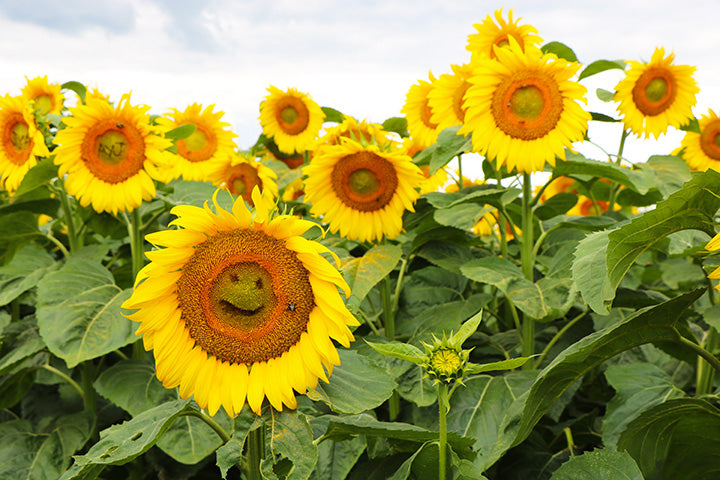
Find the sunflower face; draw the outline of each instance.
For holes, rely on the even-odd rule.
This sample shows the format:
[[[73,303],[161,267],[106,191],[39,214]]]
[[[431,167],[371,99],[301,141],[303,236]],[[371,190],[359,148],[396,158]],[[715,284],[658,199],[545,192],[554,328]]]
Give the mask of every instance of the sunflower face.
[[[184,228],[149,234],[148,241],[165,248],[147,253],[152,262],[140,273],[133,295],[123,306],[140,309],[128,317],[141,323],[137,333],[142,335],[146,348],[155,350],[158,377],[168,389],[179,385],[182,398],[194,395],[198,404],[214,414],[222,405],[231,416],[239,413],[246,401],[258,415],[265,397],[275,409],[297,406],[293,390],[302,394],[315,387],[319,378],[325,380],[339,360],[332,338],[346,346],[354,339],[347,326],[358,324],[342,302],[336,286],[349,291],[341,275],[320,254],[328,251],[319,244],[299,237],[314,224],[291,216],[273,216],[268,207],[272,198],[261,198],[257,187],[253,192],[257,209],[254,219],[239,197],[230,213],[215,205],[215,210],[187,206],[177,207],[171,212],[179,217],[172,223]]]
[[[312,149],[324,120],[325,116],[321,109],[308,95],[291,88],[284,92],[271,85],[268,89],[270,93],[260,105],[260,119],[263,129],[263,134],[272,137],[280,151],[289,155],[299,152],[303,152]]]
[[[421,80],[418,83],[411,86],[406,96],[406,100],[401,112],[405,114],[408,124],[408,129],[413,137],[416,141],[421,149],[427,148],[435,142],[439,133],[438,124],[432,121],[432,111],[429,102],[428,95],[432,88],[432,83]],[[435,80],[431,73],[430,78],[431,82]]]
[[[26,78],[27,82],[26,86],[22,89],[22,95],[26,98],[28,102],[34,102],[33,108],[43,114],[60,114],[62,110],[63,106],[64,97],[61,92],[61,86],[58,84],[49,84],[46,76],[44,77],[37,77],[31,80]]]
[[[467,105],[465,101],[465,95],[471,85],[469,80],[472,72],[472,67],[468,64],[459,66],[452,64],[453,74],[442,74],[433,84],[428,94],[428,103],[431,113],[431,122],[437,125],[436,130],[439,132],[449,127],[453,126],[462,125],[466,119]]]
[[[511,37],[524,51],[526,46],[536,46],[543,40],[537,35],[537,30],[529,25],[519,25],[520,18],[513,22],[513,11],[509,9],[507,22],[502,15],[502,9],[494,12],[495,21],[489,14],[481,24],[474,24],[477,32],[469,36],[467,48],[471,53],[471,63],[486,58],[496,58],[494,47],[503,48],[509,46]]]
[[[667,131],[668,126],[679,127],[688,121],[692,116],[691,108],[696,104],[695,96],[699,90],[693,77],[694,67],[672,64],[675,54],[670,54],[666,57],[662,48],[656,48],[649,64],[632,61],[624,79],[620,81],[616,87],[615,99],[619,101],[618,110],[623,116],[623,123],[637,135],[648,137],[653,134],[656,138]]]
[[[213,170],[208,173],[208,178],[213,184],[226,189],[234,195],[242,197],[248,204],[253,205],[252,192],[256,186],[261,193],[266,191],[274,198],[278,197],[279,191],[275,180],[277,176],[273,170],[243,153],[233,153],[230,157],[216,165]]]
[[[686,133],[681,143],[682,147],[682,157],[691,169],[704,171],[710,168],[720,172],[720,117],[711,109],[708,114],[701,117],[698,121],[701,133],[691,132]]]
[[[15,97],[5,96],[0,99],[0,177],[5,188],[10,192],[14,192],[19,186],[27,171],[37,163],[37,157],[50,155],[42,134],[37,128],[30,104],[22,97]]]
[[[234,152],[235,146],[233,139],[236,135],[225,128],[230,124],[221,121],[224,112],[213,112],[214,105],[210,105],[203,110],[200,104],[192,104],[183,112],[174,109],[168,117],[158,119],[158,123],[170,130],[183,125],[194,125],[195,131],[188,137],[177,141],[178,162],[177,167],[185,180],[207,181],[207,172],[215,167],[216,163],[222,161]]]
[[[580,66],[549,55],[543,55],[538,49],[528,48],[524,52],[514,39],[510,38],[508,48],[496,48],[497,60],[488,60],[478,63],[470,80],[472,85],[465,96],[467,111],[465,123],[458,133],[471,133],[474,150],[497,162],[498,167],[506,163],[508,170],[515,168],[520,172],[530,172],[542,170],[546,162],[554,166],[556,156],[564,158],[564,149],[574,142],[583,139],[590,116],[577,102],[584,101],[586,88],[570,80]]]
[[[362,241],[380,240],[384,236],[394,238],[402,231],[402,213],[407,209],[412,211],[414,201],[420,196],[416,189],[423,180],[422,172],[405,153],[383,151],[376,145],[364,146],[351,140],[345,140],[341,144],[324,147],[321,151],[303,171],[307,176],[305,183],[305,200],[312,204],[311,215],[323,217],[332,232],[340,231],[341,236]]]
[[[89,99],[88,103],[71,109],[72,116],[62,119],[67,127],[58,132],[53,143],[60,145],[56,150],[55,163],[59,165],[59,175],[67,174],[66,185],[68,193],[75,196],[83,206],[92,205],[97,212],[131,211],[139,206],[143,200],[149,200],[156,194],[152,179],[168,182],[172,177],[170,165],[171,154],[165,150],[171,146],[171,142],[157,134],[149,123],[149,116],[145,113],[149,107],[132,107],[129,103],[129,96],[125,95],[115,108],[105,101]]]
[[[320,140],[319,144],[315,153],[317,155],[322,153],[322,149],[328,146],[339,145],[348,139],[363,145],[375,145],[384,148],[397,145],[396,142],[388,136],[388,132],[383,129],[381,125],[364,121],[357,122],[352,116],[345,116],[342,123],[327,130],[325,134]]]

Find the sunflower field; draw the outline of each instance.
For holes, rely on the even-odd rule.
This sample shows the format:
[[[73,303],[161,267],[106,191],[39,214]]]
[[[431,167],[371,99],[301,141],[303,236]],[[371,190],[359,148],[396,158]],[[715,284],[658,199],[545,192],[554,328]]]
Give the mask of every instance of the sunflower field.
[[[402,111],[381,123],[356,118],[340,106],[319,106],[310,93],[291,86],[269,86],[257,112],[262,133],[254,144],[237,139],[220,106],[194,103],[162,113],[134,104],[129,93],[116,100],[75,80],[59,84],[37,76],[0,101],[0,479],[444,480],[667,480],[720,479],[720,324],[718,211],[720,207],[720,119],[714,111],[696,112],[696,69],[660,46],[644,60],[578,60],[569,45],[543,41],[536,28],[501,10],[487,16],[467,39],[468,61],[409,85]],[[646,158],[625,157],[628,142],[653,142],[673,129],[685,135],[674,150]],[[614,144],[598,143],[594,127],[617,131]],[[607,112],[589,111],[589,96],[598,96]],[[588,78],[606,86],[589,92]]]

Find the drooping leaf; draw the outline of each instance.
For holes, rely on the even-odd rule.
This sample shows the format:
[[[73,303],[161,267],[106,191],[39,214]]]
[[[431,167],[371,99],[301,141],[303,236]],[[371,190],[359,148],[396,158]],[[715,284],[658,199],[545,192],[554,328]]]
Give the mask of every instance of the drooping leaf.
[[[342,123],[344,119],[344,115],[339,111],[333,108],[329,107],[320,107],[325,115],[324,122]]]
[[[285,480],[305,480],[309,477],[316,465],[318,456],[317,447],[313,442],[313,433],[305,415],[294,411],[286,411],[280,412],[270,409],[270,419],[267,423],[270,438],[269,445],[273,456],[282,457],[282,461],[289,460],[291,466],[283,478]],[[270,480],[280,480],[273,469],[274,463],[271,455],[261,462],[261,469],[264,477]]]
[[[61,84],[61,89],[68,89],[74,91],[78,96],[84,104],[87,91],[86,87],[82,83],[75,81],[69,81]]]
[[[1,330],[2,334],[0,337],[0,375],[5,375],[16,372],[19,369],[34,366],[32,361],[30,366],[27,361],[45,348],[45,344],[40,337],[38,333],[38,328],[35,319],[28,317],[19,321],[12,322]]]
[[[597,88],[596,91],[596,95],[598,99],[604,102],[612,102],[614,97],[614,92],[599,88]]]
[[[572,49],[566,45],[560,42],[552,41],[542,46],[541,49],[544,53],[549,53],[554,54],[558,57],[566,60],[569,62],[577,62],[578,60],[576,55]]]
[[[402,250],[399,246],[393,245],[378,245],[369,249],[362,257],[356,258],[344,264],[342,268],[342,272],[344,277],[351,289],[352,295],[348,302],[348,307],[352,310],[357,310],[360,304],[365,297],[375,285],[392,272],[402,256]]]
[[[436,143],[425,149],[414,157],[414,162],[420,165],[429,165],[429,173],[432,175],[458,155],[471,150],[472,148],[471,138],[464,135],[458,135],[459,126],[453,126],[445,129],[439,133]]]
[[[621,452],[605,449],[590,451],[578,456],[572,457],[554,472],[550,480],[645,480],[640,470],[632,457],[625,452]]]
[[[591,63],[584,68],[580,73],[578,77],[578,80],[609,70],[613,69],[617,69],[624,70],[626,66],[625,62],[621,60],[617,60],[613,61],[609,60],[598,60]]]
[[[112,274],[99,263],[77,258],[71,258],[63,267],[44,276],[38,284],[37,318],[41,336],[52,353],[65,360],[70,368],[85,360],[96,358],[128,344],[135,340],[134,332],[137,327],[122,314],[120,306],[131,294],[131,289],[122,290],[115,284]]]
[[[383,129],[388,132],[394,132],[404,138],[409,136],[407,125],[407,119],[404,117],[392,117],[385,120],[382,124]]]

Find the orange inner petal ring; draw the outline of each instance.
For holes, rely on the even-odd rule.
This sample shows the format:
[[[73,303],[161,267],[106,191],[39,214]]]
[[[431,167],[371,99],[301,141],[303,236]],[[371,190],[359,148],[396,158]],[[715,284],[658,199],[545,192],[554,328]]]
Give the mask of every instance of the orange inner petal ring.
[[[398,186],[398,179],[393,165],[386,159],[370,151],[360,151],[343,157],[335,164],[331,176],[331,181],[335,192],[341,202],[353,209],[366,212],[379,210],[385,207],[392,199]]]
[[[672,72],[664,68],[651,68],[642,73],[635,83],[632,92],[633,101],[640,112],[647,116],[654,116],[660,114],[672,105],[675,99],[677,92],[677,84]]]
[[[142,134],[135,126],[128,124],[123,124],[121,120],[110,119],[96,123],[88,129],[83,140],[81,149],[83,162],[94,177],[111,184],[120,183],[137,174],[143,167],[145,159],[145,142]]]
[[[281,129],[285,133],[289,135],[297,135],[304,131],[308,126],[309,122],[309,110],[303,101],[296,97],[288,95],[279,100],[276,106],[276,119]]]
[[[3,148],[9,160],[16,165],[23,165],[28,159],[33,147],[33,142],[29,135],[29,130],[28,126],[20,112],[12,112],[7,118],[2,133]]]
[[[177,141],[177,153],[191,162],[201,162],[212,158],[215,154],[217,150],[217,136],[203,126],[195,124],[196,130],[188,137]]]
[[[710,122],[706,125],[700,137],[700,144],[701,148],[706,155],[714,160],[720,161],[720,119],[717,119]]]
[[[247,163],[241,163],[230,167],[229,166],[226,184],[231,193],[238,196],[242,196],[245,201],[252,202],[251,193],[254,187],[257,185],[262,193],[262,183],[259,177],[257,170]]]

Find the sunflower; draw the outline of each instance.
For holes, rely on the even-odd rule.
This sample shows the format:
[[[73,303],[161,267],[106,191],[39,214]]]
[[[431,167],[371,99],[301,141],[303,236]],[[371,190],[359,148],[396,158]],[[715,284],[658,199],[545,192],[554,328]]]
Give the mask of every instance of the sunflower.
[[[64,95],[61,92],[61,86],[58,84],[52,84],[48,83],[47,76],[43,77],[37,77],[31,80],[26,77],[27,83],[22,90],[22,95],[30,102],[34,101],[34,108],[43,114],[60,114],[63,108]]]
[[[436,142],[439,131],[438,124],[431,120],[432,112],[429,103],[428,95],[432,88],[432,82],[437,81],[431,73],[429,73],[430,82],[421,80],[411,86],[406,96],[406,101],[400,113],[404,113],[408,124],[408,129],[412,136],[423,149],[428,147]]]
[[[420,194],[422,194],[439,191],[448,181],[449,179],[448,171],[444,168],[439,168],[432,176],[429,172],[429,165],[424,165],[420,167],[424,178],[420,185]]]
[[[567,215],[588,216],[600,215],[608,210],[609,202],[600,200],[595,200],[579,193],[576,182],[572,177],[560,176],[552,180],[540,196],[540,202],[544,203],[554,196],[561,193],[568,193],[575,194],[578,198],[574,206],[566,212]],[[615,210],[621,209],[620,205],[615,204]],[[599,180],[609,183],[606,179]]]
[[[253,205],[252,192],[256,186],[262,193],[268,193],[274,198],[278,197],[278,187],[275,181],[277,174],[271,169],[253,158],[250,154],[234,152],[223,161],[218,162],[208,174],[208,180],[218,187],[225,188],[234,195],[241,197],[251,205]]]
[[[283,201],[288,202],[297,200],[304,195],[304,183],[301,178],[297,178],[287,185],[284,190],[281,197]]]
[[[154,179],[166,182],[170,180],[172,170],[169,165],[174,156],[165,150],[173,144],[159,134],[149,122],[148,106],[136,107],[130,105],[130,96],[126,93],[115,107],[104,101],[89,98],[88,103],[71,108],[71,116],[62,118],[66,127],[58,132],[54,140],[57,145],[55,162],[59,167],[60,178],[67,174],[65,186],[69,194],[75,196],[83,207],[90,205],[99,213],[106,212],[130,211],[140,206],[143,200],[149,200],[155,196]]]
[[[179,139],[176,144],[178,156],[176,166],[184,179],[188,180],[203,181],[207,180],[208,171],[213,168],[216,163],[223,161],[234,152],[236,147],[232,139],[237,135],[226,129],[231,124],[220,121],[225,112],[213,112],[214,105],[207,106],[204,110],[198,103],[194,103],[181,112],[173,108],[168,116],[156,119],[158,124],[169,130],[185,125],[195,125],[195,130],[188,138]]]
[[[666,133],[668,126],[679,127],[689,121],[692,116],[691,108],[696,104],[695,95],[700,91],[692,76],[696,67],[681,65],[672,65],[674,54],[670,53],[666,58],[664,48],[657,47],[654,52],[649,64],[633,61],[626,62],[631,66],[624,79],[619,82],[615,88],[614,99],[619,102],[617,109],[623,116],[623,123],[636,134],[648,138],[651,134],[658,138],[660,134]]]
[[[295,391],[305,395],[307,388],[316,388],[319,378],[327,382],[332,369],[341,363],[332,338],[347,348],[354,338],[348,326],[360,325],[342,302],[337,286],[349,296],[349,288],[338,271],[320,254],[331,252],[319,243],[305,239],[301,235],[317,224],[288,215],[274,215],[272,198],[254,188],[256,210],[253,216],[240,197],[235,201],[231,212],[223,210],[213,197],[215,213],[209,207],[177,206],[170,212],[178,218],[170,223],[182,228],[148,234],[146,240],[162,248],[146,253],[151,262],[140,271],[132,296],[121,306],[138,310],[127,317],[141,324],[136,333],[143,336],[144,348],[154,350],[157,376],[166,388],[178,387],[182,399],[193,395],[199,406],[214,415],[221,405],[231,417],[240,412],[246,402],[259,415],[265,396],[275,409],[296,408]]]
[[[374,144],[383,149],[399,148],[402,145],[391,138],[381,125],[363,120],[359,122],[350,116],[344,116],[343,121],[338,125],[327,130],[318,143],[316,155],[322,154],[322,149],[327,146],[340,145],[345,139],[349,139],[364,145]]]
[[[30,168],[37,164],[37,158],[50,155],[42,133],[38,130],[30,103],[22,96],[14,97],[7,95],[0,98],[0,180],[5,189],[12,193],[17,189]]]
[[[322,126],[325,116],[321,108],[306,94],[290,88],[285,92],[271,85],[268,89],[270,93],[260,105],[260,120],[263,130],[263,134],[272,138],[280,151],[287,154],[291,154],[313,149],[318,134]]]
[[[505,48],[495,48],[497,60],[489,59],[478,63],[470,80],[472,86],[468,89],[465,99],[467,113],[463,127],[459,130],[460,134],[472,133],[473,150],[497,161],[497,169],[505,163],[509,172],[516,167],[519,172],[532,172],[542,170],[546,162],[554,166],[556,156],[565,159],[565,148],[584,137],[591,116],[577,102],[585,100],[585,87],[569,79],[578,71],[579,64],[568,62],[550,54],[543,55],[541,51],[533,47],[526,47],[524,52],[512,36],[508,38],[509,46]]]
[[[469,78],[472,72],[472,67],[469,63],[464,65],[451,65],[453,73],[444,74],[434,81],[428,95],[428,102],[431,112],[431,123],[436,124],[438,132],[452,126],[462,125],[465,121],[467,109],[467,105],[465,101],[465,95],[470,86]]]
[[[290,169],[295,169],[306,163],[306,155],[311,159],[311,152],[307,151],[302,153],[297,153],[290,155],[285,155],[280,152],[274,151],[269,148],[264,148],[257,154],[264,160],[275,161],[279,161],[285,164]]]
[[[537,31],[533,26],[527,25],[519,25],[520,18],[513,22],[513,13],[512,9],[508,11],[508,17],[507,22],[502,16],[502,9],[494,11],[495,21],[489,14],[481,24],[475,24],[474,26],[477,32],[468,36],[468,44],[465,48],[471,52],[471,63],[486,58],[496,58],[494,47],[496,46],[501,48],[509,45],[509,37],[512,37],[520,46],[524,51],[526,46],[536,46],[543,40],[537,35]]]
[[[309,213],[328,222],[330,231],[334,233],[339,230],[342,236],[353,240],[368,241],[380,240],[384,236],[393,239],[402,231],[402,215],[405,210],[413,211],[413,204],[419,195],[417,190],[424,178],[420,170],[412,161],[410,157],[401,151],[385,151],[375,144],[364,145],[346,138],[338,145],[330,145],[323,148],[303,170],[307,177],[305,181],[305,200],[313,205]]]
[[[673,154],[681,155],[690,168],[694,170],[705,171],[709,168],[720,172],[720,118],[713,110],[709,110],[708,114],[701,117],[698,122],[701,133],[691,132],[687,132],[681,142],[681,148]]]

